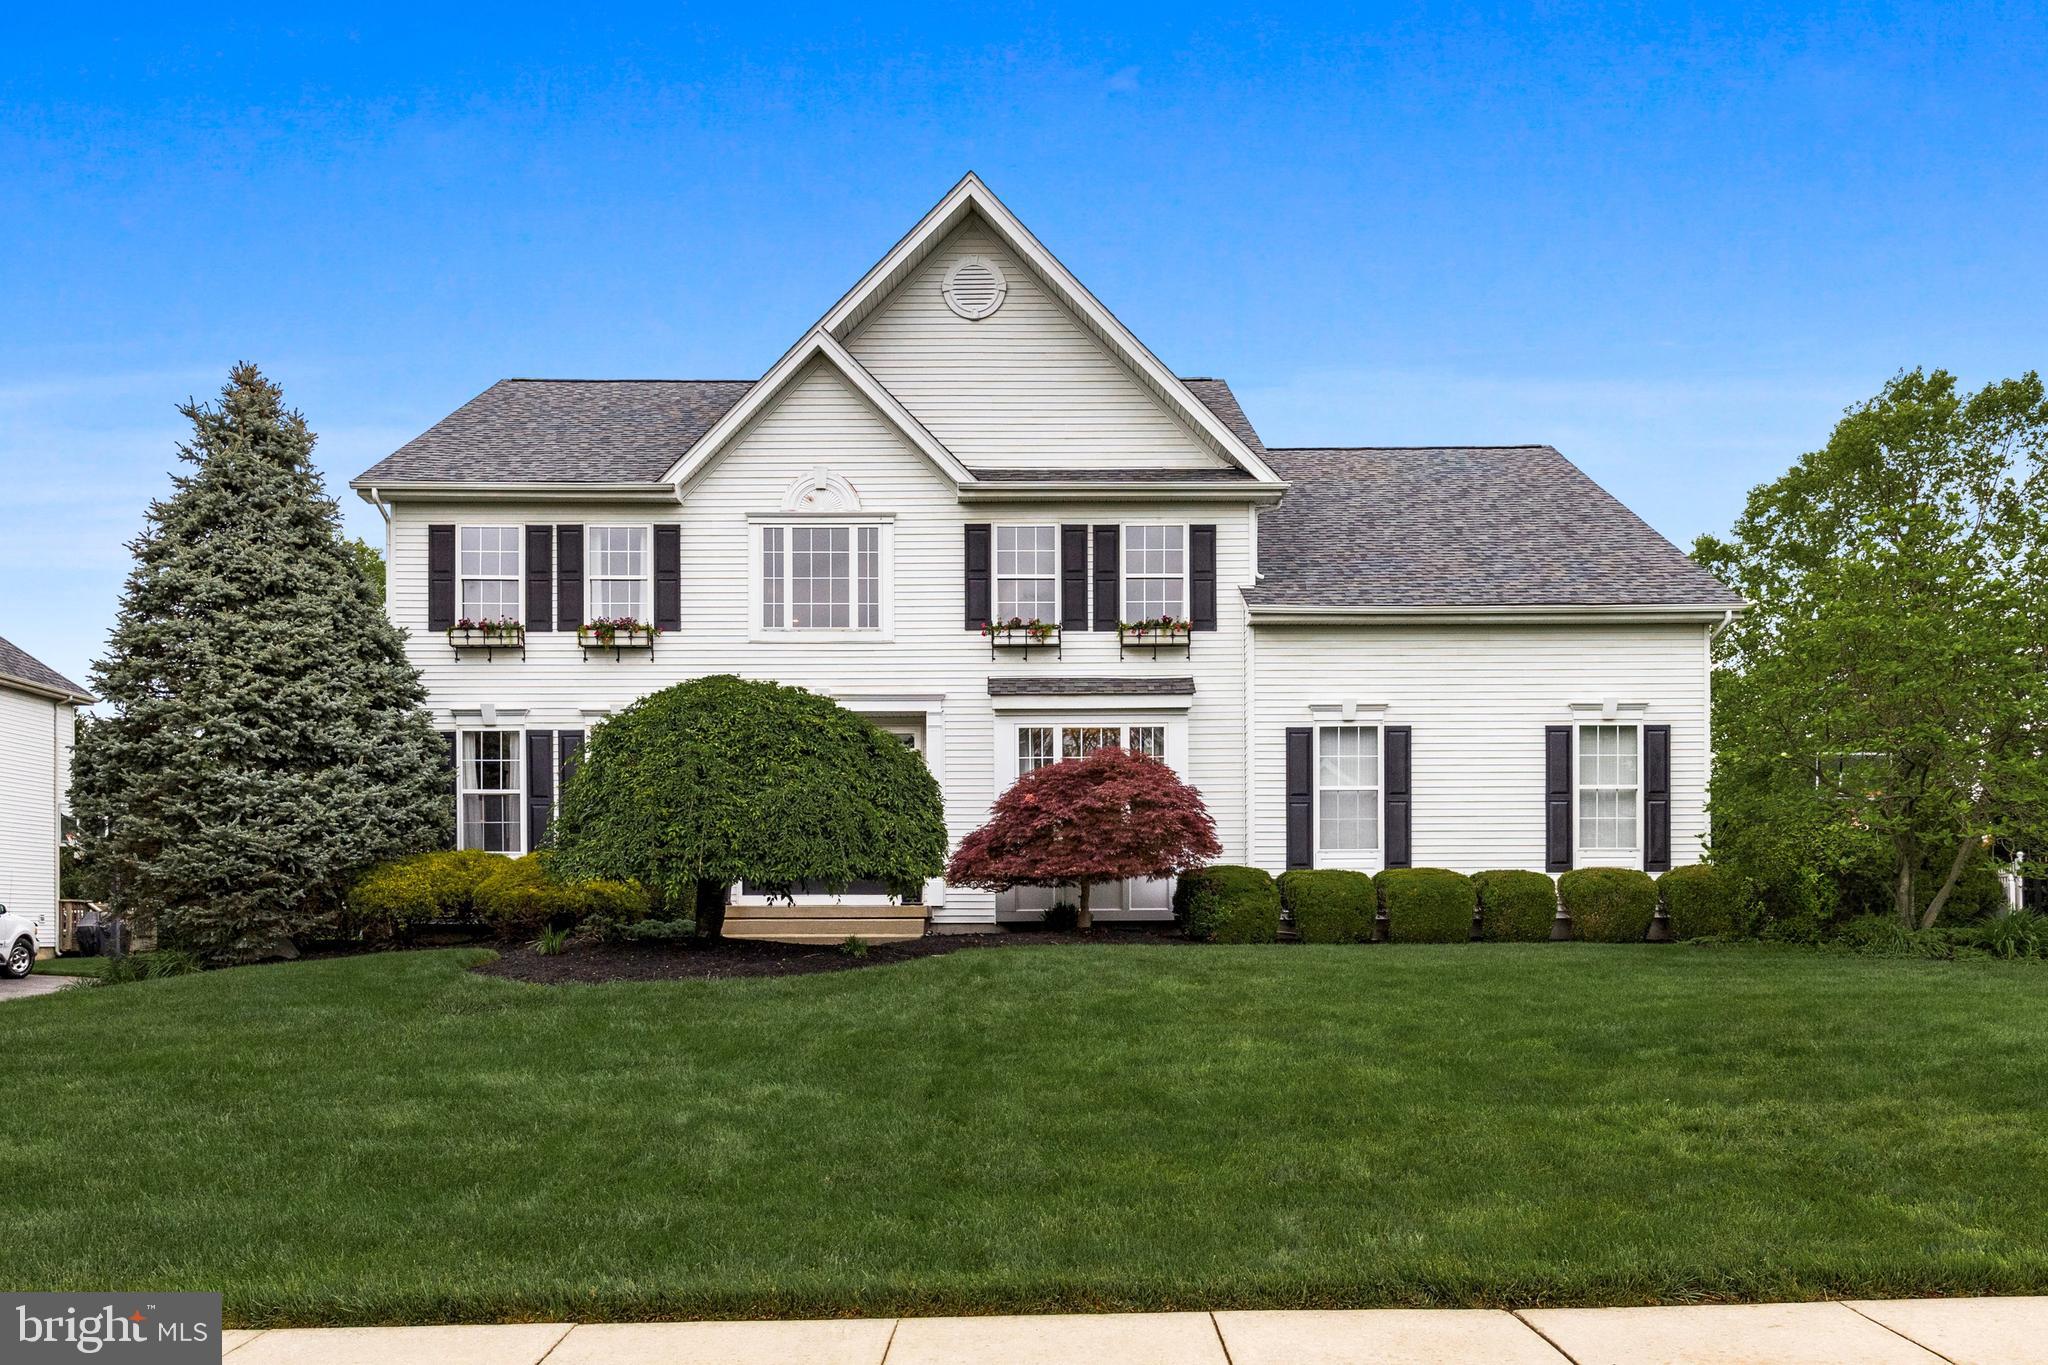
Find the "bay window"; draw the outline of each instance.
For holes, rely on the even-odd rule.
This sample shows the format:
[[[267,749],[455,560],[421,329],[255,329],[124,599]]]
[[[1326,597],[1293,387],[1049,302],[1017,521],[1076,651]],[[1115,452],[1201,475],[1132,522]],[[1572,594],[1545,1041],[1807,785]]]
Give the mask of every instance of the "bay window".
[[[518,526],[462,526],[459,531],[459,617],[473,621],[488,622],[521,618],[520,530]]]

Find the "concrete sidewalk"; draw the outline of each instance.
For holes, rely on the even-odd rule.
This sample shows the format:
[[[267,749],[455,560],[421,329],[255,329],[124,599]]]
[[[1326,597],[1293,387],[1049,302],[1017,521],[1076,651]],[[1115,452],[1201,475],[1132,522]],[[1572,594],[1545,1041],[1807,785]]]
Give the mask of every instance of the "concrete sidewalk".
[[[1307,1311],[583,1325],[555,1324],[231,1331],[223,1344],[231,1365],[748,1365],[1421,1365],[1473,1361],[1499,1365],[1867,1365],[2027,1365],[2048,1361],[2048,1297],[1600,1309]]]

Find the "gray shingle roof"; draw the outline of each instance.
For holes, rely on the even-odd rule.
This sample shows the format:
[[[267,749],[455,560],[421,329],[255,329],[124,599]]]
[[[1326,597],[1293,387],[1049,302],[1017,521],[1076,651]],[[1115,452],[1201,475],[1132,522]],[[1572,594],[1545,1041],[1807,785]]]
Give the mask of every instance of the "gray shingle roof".
[[[1741,600],[1553,449],[1541,445],[1513,447],[1275,449],[1268,452],[1271,465],[1292,486],[1281,502],[1260,516],[1259,547],[1263,581],[1243,594],[1251,605],[1355,608],[1555,605],[1734,606]]]
[[[749,380],[561,380],[509,379],[498,382],[358,477],[356,482],[575,483],[656,482],[754,384]]]
[[[1196,691],[1193,677],[1088,677],[1035,676],[992,677],[988,678],[988,695],[993,696],[1192,695]]]
[[[95,699],[78,685],[19,648],[4,638],[0,638],[0,685],[10,681],[24,683],[37,689],[60,692],[82,703],[90,703]]]
[[[357,477],[359,484],[430,482],[491,483],[656,483],[754,383],[749,380],[577,380],[507,379],[497,383]],[[1264,450],[1225,382],[1212,379],[1186,380],[1193,393],[1257,453]],[[975,471],[997,480],[1073,476],[1076,471]],[[1188,471],[1174,477],[1249,478],[1236,468],[1214,472]],[[1077,471],[1086,476],[1136,480],[1150,473]]]

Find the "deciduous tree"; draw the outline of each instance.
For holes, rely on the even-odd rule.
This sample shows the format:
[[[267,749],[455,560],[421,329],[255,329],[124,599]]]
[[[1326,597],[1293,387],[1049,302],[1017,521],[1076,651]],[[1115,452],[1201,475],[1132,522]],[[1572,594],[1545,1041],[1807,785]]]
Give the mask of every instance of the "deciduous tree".
[[[995,801],[990,820],[963,840],[946,870],[951,884],[995,890],[1024,886],[1078,886],[1080,928],[1091,927],[1090,888],[1094,883],[1137,877],[1168,877],[1200,867],[1222,852],[1202,797],[1162,762],[1111,745],[1079,759],[1064,760],[1026,773]]]

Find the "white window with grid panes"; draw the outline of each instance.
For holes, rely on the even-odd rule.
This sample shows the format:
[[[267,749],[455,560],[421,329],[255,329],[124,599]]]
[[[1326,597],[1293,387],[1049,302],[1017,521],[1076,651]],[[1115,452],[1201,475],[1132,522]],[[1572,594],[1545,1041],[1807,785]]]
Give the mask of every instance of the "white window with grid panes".
[[[460,792],[460,847],[515,855],[523,852],[523,796],[522,732],[510,730],[483,730],[461,732]]]
[[[1591,724],[1579,726],[1576,776],[1578,850],[1600,856],[1633,855],[1639,851],[1640,771],[1640,727],[1633,725]]]
[[[1315,823],[1318,852],[1334,855],[1369,853],[1380,848],[1380,731],[1374,726],[1336,725],[1318,727],[1315,793]]]
[[[616,526],[594,525],[585,528],[585,572],[588,621],[629,619],[645,625],[651,618],[651,555],[649,550],[650,526]]]
[[[1000,624],[1015,620],[1057,622],[1058,528],[1050,525],[999,525],[994,528],[996,622]]]
[[[886,590],[887,528],[879,523],[764,524],[758,528],[757,619],[763,631],[873,632],[887,629]]]
[[[459,582],[459,617],[476,622],[518,621],[522,619],[520,526],[464,526],[459,528],[458,578]]]
[[[1120,746],[1163,762],[1166,758],[1166,726],[1156,724],[1127,724],[1067,724],[1020,725],[1017,730],[1017,777],[1061,760],[1082,758],[1102,748]]]
[[[1181,525],[1127,524],[1121,528],[1123,568],[1122,581],[1122,620],[1133,623],[1163,619],[1182,620],[1187,616],[1187,574],[1186,527]]]

